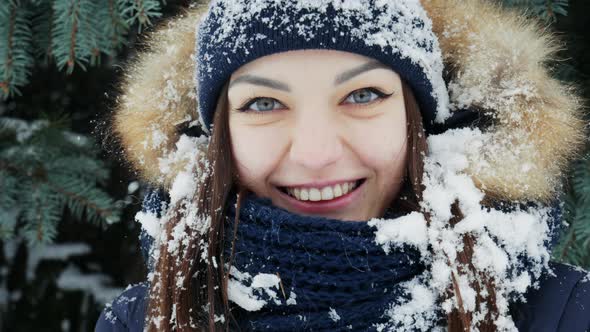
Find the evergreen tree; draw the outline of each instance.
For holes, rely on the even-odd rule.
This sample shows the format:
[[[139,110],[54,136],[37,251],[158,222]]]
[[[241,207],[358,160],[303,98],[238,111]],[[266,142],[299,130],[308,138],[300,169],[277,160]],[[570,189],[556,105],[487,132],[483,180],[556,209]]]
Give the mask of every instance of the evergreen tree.
[[[77,142],[72,141],[73,133],[65,126],[33,118],[30,122],[16,118],[0,117],[0,189],[4,193],[0,199],[0,237],[6,240],[16,235],[15,231],[22,228],[29,244],[48,243],[55,238],[57,225],[66,209],[76,218],[111,223],[118,220],[119,210],[115,203],[100,186],[105,184],[108,177],[108,168],[100,159],[91,138],[79,134]],[[21,94],[20,89],[28,83],[35,64],[41,62],[49,66],[53,61],[59,69],[71,74],[76,66],[86,70],[87,65],[98,66],[102,56],[114,57],[126,42],[130,27],[136,25],[139,31],[150,25],[153,19],[162,16],[159,0],[110,0],[106,1],[80,0],[7,0],[0,2],[0,95],[5,99]]]
[[[131,182],[127,196],[125,190],[130,179],[124,166],[107,160],[91,135],[95,124],[90,120],[105,117],[107,97],[115,83],[115,65],[127,56],[128,45],[133,43],[137,34],[144,31],[166,13],[167,4],[162,0],[1,0],[0,5],[0,153],[0,330],[55,330],[86,331],[92,329],[104,304],[122,291],[121,285],[145,279],[137,242],[137,230],[133,218],[139,204],[136,182]]]
[[[114,56],[116,51],[124,44],[130,26],[136,25],[139,31],[150,25],[153,19],[161,16],[161,5],[159,0],[108,0],[104,1],[84,0],[2,0],[0,4],[0,96],[5,99],[15,94],[20,94],[20,88],[28,83],[34,63],[40,60],[53,60],[58,67],[70,74],[77,65],[83,69],[87,66],[100,64],[101,55]]]

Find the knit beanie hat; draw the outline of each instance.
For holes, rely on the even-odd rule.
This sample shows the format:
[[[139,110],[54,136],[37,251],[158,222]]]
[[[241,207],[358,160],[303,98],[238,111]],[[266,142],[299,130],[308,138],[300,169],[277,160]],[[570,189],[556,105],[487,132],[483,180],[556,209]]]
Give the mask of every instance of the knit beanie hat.
[[[432,23],[418,0],[213,0],[197,31],[197,53],[196,80],[200,118],[203,128],[210,130],[220,90],[229,79],[232,73],[244,64],[264,56],[287,51],[309,49],[324,49],[350,52],[373,58],[390,67],[410,86],[418,102],[426,127],[436,122],[440,123],[450,116],[448,108],[448,95],[443,78],[442,56],[436,36],[432,31]]]

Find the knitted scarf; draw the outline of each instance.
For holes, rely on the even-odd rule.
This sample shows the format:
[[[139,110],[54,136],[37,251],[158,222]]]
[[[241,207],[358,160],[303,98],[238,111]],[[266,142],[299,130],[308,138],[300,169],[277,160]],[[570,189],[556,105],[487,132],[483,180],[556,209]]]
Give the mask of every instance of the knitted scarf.
[[[235,244],[235,254],[229,290],[231,300],[238,304],[233,312],[243,330],[248,331],[268,330],[279,331],[325,330],[336,331],[359,331],[376,330],[374,324],[381,323],[386,319],[383,314],[390,305],[404,299],[404,293],[400,284],[424,272],[418,251],[408,246],[385,253],[382,247],[375,243],[375,229],[366,222],[352,222],[297,215],[272,205],[270,200],[249,195],[242,203]],[[229,256],[231,251],[235,213],[235,204],[230,204],[226,229],[225,254]],[[262,287],[269,276],[277,276],[280,281],[277,287]],[[396,213],[388,211],[385,218],[396,218]],[[251,302],[263,304],[261,308],[252,309]]]
[[[388,255],[383,248],[375,243],[376,228],[363,221],[343,221],[296,215],[272,205],[270,200],[249,195],[243,200],[237,231],[235,253],[228,290],[230,301],[234,302],[232,313],[244,331],[262,330],[293,331],[309,330],[356,331],[378,330],[383,327],[395,327],[384,313],[398,313],[399,304],[411,300],[406,281],[413,279],[428,285],[431,281],[417,249],[407,245],[391,247]],[[549,251],[557,242],[561,228],[562,212],[560,202],[554,201],[547,220],[551,236],[543,243]],[[144,197],[143,210],[159,218],[164,201],[168,202],[168,195],[162,191],[154,190]],[[228,258],[231,252],[235,214],[235,196],[231,196],[226,212],[225,257]],[[150,254],[154,239],[143,229],[141,233],[141,249],[150,270],[155,269]],[[521,255],[515,268],[518,272],[539,267],[539,262],[532,261],[525,255]],[[438,309],[431,313],[429,309],[423,308],[434,326],[444,325],[444,314]],[[382,217],[395,224],[402,213],[390,210]],[[508,302],[521,302],[523,298],[518,294],[509,294]],[[525,210],[539,208],[535,203],[519,206]],[[510,211],[513,207],[508,205],[498,205],[499,210]],[[268,277],[275,275],[280,282],[273,284]],[[403,321],[415,327],[411,316],[409,321],[402,317]],[[515,322],[523,318],[514,317]]]

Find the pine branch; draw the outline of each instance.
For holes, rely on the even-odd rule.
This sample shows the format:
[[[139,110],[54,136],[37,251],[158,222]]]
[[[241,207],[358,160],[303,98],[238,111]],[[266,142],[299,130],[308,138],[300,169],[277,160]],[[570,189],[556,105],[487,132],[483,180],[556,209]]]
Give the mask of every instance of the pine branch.
[[[72,156],[64,155],[49,161],[44,166],[51,172],[49,173],[71,177],[75,177],[87,182],[94,182],[105,185],[109,177],[108,168],[102,163],[97,162],[97,160],[83,156]]]
[[[110,49],[114,50],[118,49],[121,45],[125,44],[125,40],[124,36],[128,33],[129,26],[125,20],[122,13],[122,9],[123,9],[119,0],[109,0],[108,7],[108,20],[109,24],[104,24],[104,33],[108,38],[110,42]]]
[[[95,22],[92,20],[95,13],[96,4],[90,0],[55,0],[54,5],[55,18],[52,43],[53,54],[60,69],[66,68],[68,74],[72,73],[76,64],[86,71],[86,65],[92,56],[92,52],[95,51],[96,41]]]
[[[30,26],[30,11],[24,6],[20,0],[12,0],[8,1],[1,1],[0,6],[0,95],[5,99],[15,94],[21,95],[18,87],[24,85],[28,80],[31,73],[31,68],[33,63],[33,59],[30,53],[32,42],[32,32]]]
[[[160,4],[158,0],[119,0],[121,6],[125,8],[122,13],[124,18],[126,16],[126,21],[129,26],[133,25],[137,23],[138,25],[138,32],[141,33],[142,29],[146,27],[151,25],[151,19],[161,16],[160,8]]]
[[[60,124],[55,124],[39,121],[29,123],[0,117],[0,137],[8,137],[7,143],[0,145],[0,175],[4,175],[0,181],[0,190],[9,187],[5,192],[9,196],[0,198],[0,216],[8,216],[13,223],[0,223],[0,236],[18,236],[16,225],[22,225],[21,230],[29,245],[51,242],[55,238],[58,225],[66,209],[76,219],[100,224],[118,222],[121,209],[120,203],[114,201],[100,186],[105,184],[108,179],[108,168],[98,157],[97,151],[93,146],[89,138],[74,134],[62,128]]]
[[[108,12],[107,8],[104,4],[98,5],[95,3],[91,3],[87,9],[93,13],[89,17],[89,19],[84,21],[84,30],[88,32],[90,51],[90,66],[97,66],[101,64],[101,54],[111,55],[111,50],[108,41],[108,36],[103,33],[105,22],[108,22]]]
[[[41,243],[49,243],[53,241],[57,233],[57,225],[61,218],[61,211],[59,203],[44,184],[40,183],[31,182],[29,186],[29,195],[22,198],[27,205],[27,208],[22,215],[24,222],[24,234],[29,245],[32,246]]]
[[[0,171],[7,171],[21,178],[26,178],[33,183],[40,183],[48,189],[63,196],[62,202],[64,206],[68,206],[73,214],[79,219],[83,219],[83,213],[85,210],[88,212],[87,216],[90,221],[97,222],[103,219],[109,223],[118,222],[118,215],[119,211],[110,198],[103,192],[95,189],[92,185],[93,179],[77,179],[70,174],[72,173],[60,174],[44,167],[40,166],[28,169],[20,167],[5,160],[0,160]],[[85,168],[80,168],[80,172],[84,172]],[[59,164],[63,163],[59,162],[52,165]]]
[[[37,58],[45,60],[47,62],[51,59],[53,51],[52,48],[52,37],[51,32],[53,28],[54,12],[51,0],[43,0],[33,4],[33,15],[32,20],[33,34],[33,38],[35,49],[35,55]]]
[[[116,51],[125,44],[130,25],[137,24],[140,32],[152,23],[153,19],[161,16],[161,3],[157,0],[109,0],[105,1],[83,0],[1,0],[0,5],[0,96],[4,99],[20,94],[20,88],[29,82],[32,68],[36,58],[47,62],[53,57],[58,68],[71,75],[76,66],[86,70],[86,65],[99,66],[103,55],[114,56]]]
[[[50,189],[66,197],[65,203],[71,212],[79,219],[83,219],[83,213],[87,211],[87,219],[93,222],[98,222],[101,220],[106,220],[109,224],[118,221],[117,212],[109,198],[102,197],[102,193],[92,188],[86,187],[83,191],[68,190],[53,183],[49,182]],[[112,205],[110,207],[105,205]]]

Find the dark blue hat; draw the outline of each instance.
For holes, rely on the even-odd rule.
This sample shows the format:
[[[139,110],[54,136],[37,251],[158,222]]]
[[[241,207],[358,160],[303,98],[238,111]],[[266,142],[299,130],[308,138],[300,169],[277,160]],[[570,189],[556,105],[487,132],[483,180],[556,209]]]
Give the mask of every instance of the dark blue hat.
[[[197,60],[196,81],[201,122],[207,130],[211,129],[216,104],[221,88],[229,79],[232,73],[245,64],[261,57],[281,52],[306,49],[325,49],[351,52],[373,58],[390,67],[400,75],[411,87],[418,101],[426,127],[435,122],[442,122],[449,117],[447,90],[443,78],[442,56],[436,36],[432,31],[432,24],[418,0],[218,0],[211,3],[197,31]]]

